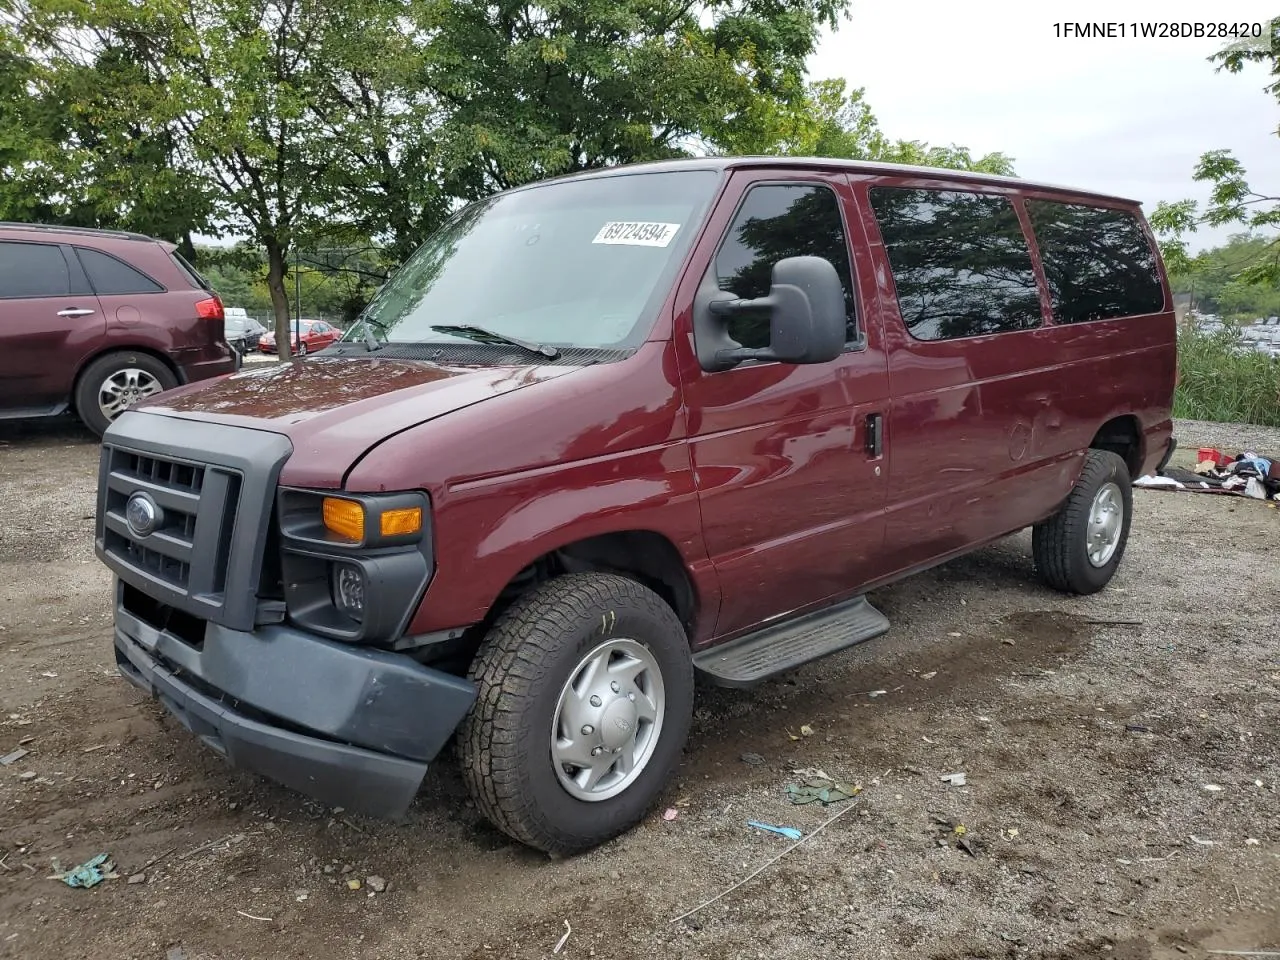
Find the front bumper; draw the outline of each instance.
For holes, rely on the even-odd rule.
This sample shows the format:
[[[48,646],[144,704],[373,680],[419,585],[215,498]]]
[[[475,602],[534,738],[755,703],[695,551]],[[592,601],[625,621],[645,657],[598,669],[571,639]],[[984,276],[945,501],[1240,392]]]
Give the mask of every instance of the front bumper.
[[[401,654],[374,651],[326,640],[288,626],[265,627],[250,633],[206,623],[204,641],[197,647],[144,621],[123,607],[123,588],[118,585],[114,649],[121,674],[157,700],[184,725],[237,768],[253,771],[321,801],[376,816],[398,819],[407,811],[429,766],[469,709],[475,697],[474,684],[426,667]]]

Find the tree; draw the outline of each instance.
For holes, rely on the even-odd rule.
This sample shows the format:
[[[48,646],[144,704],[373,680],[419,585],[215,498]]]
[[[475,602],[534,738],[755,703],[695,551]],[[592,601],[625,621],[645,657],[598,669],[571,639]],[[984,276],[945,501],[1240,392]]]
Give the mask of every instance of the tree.
[[[884,136],[861,88],[849,89],[844,79],[828,79],[809,84],[801,97],[795,100],[765,104],[766,118],[757,125],[726,131],[716,146],[721,153],[827,157],[943,167],[1008,175],[1013,173],[1013,161],[1002,153],[991,153],[975,159],[966,147],[935,147],[921,141],[891,140]]]
[[[289,353],[289,307],[285,284],[288,252],[295,244],[340,230],[327,206],[333,193],[330,172],[345,158],[337,138],[317,135],[316,125],[323,119],[330,127],[349,114],[332,93],[368,54],[367,37],[395,35],[400,4],[389,0],[189,0],[5,0],[17,4],[10,15],[35,51],[33,59],[47,65],[49,90],[62,92],[59,106],[79,113],[95,102],[90,91],[67,85],[107,60],[127,66],[126,81],[111,91],[133,94],[125,101],[89,118],[104,136],[134,142],[132,123],[167,144],[201,182],[211,184],[215,217],[230,232],[250,237],[266,253],[266,275],[282,356]],[[91,173],[98,155],[92,148],[79,169],[82,176]],[[177,189],[159,192],[169,198],[182,195]]]
[[[1236,277],[1245,268],[1260,261],[1265,254],[1268,242],[1261,237],[1239,234],[1231,238],[1227,244],[1204,251],[1181,270],[1170,272],[1171,287],[1176,294],[1193,294],[1194,306],[1204,312],[1221,313],[1229,317],[1251,318],[1280,315],[1280,281],[1243,282]]]
[[[0,219],[30,220],[79,226],[129,229],[175,241],[190,256],[192,232],[208,227],[213,207],[211,187],[180,153],[168,129],[151,121],[150,104],[157,93],[124,47],[107,44],[69,62],[50,64],[19,43],[17,30],[0,32],[0,135]],[[9,24],[17,12],[6,0],[0,0],[0,26]]]
[[[1256,257],[1237,271],[1235,278],[1241,284],[1276,284],[1280,276],[1280,188],[1258,191],[1251,186],[1246,169],[1229,150],[1218,149],[1203,153],[1193,173],[1193,180],[1212,184],[1210,202],[1203,211],[1194,200],[1160,203],[1150,218],[1153,226],[1162,237],[1161,248],[1167,265],[1173,272],[1186,273],[1194,269],[1185,238],[1203,224],[1218,226],[1237,223],[1258,234],[1264,242]],[[1239,74],[1250,62],[1268,65],[1270,79],[1263,91],[1280,102],[1280,16],[1270,21],[1270,36],[1261,40],[1242,40],[1211,56],[1209,61],[1219,63],[1218,69]]]
[[[760,130],[781,106],[802,101],[804,65],[823,26],[835,27],[849,0],[582,0],[529,3],[524,0],[414,0],[408,4],[400,34],[370,53],[371,69],[359,72],[337,94],[356,116],[345,144],[353,165],[377,171],[344,190],[344,207],[365,230],[385,241],[392,256],[402,257],[461,203],[537,179],[611,165],[686,156],[725,140],[734,131]]]

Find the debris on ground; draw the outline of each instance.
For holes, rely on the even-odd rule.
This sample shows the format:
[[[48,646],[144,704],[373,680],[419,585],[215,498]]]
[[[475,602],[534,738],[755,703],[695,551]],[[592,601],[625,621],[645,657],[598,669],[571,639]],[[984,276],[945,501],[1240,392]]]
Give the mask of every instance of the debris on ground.
[[[107,879],[119,879],[115,871],[115,864],[107,853],[97,855],[84,863],[67,871],[62,871],[57,861],[53,861],[55,873],[48,878],[64,882],[67,886],[79,888],[90,888]]]
[[[747,821],[748,825],[762,830],[779,834],[793,840],[800,840],[803,834],[797,829],[789,827],[783,827],[756,821]]]
[[[919,675],[919,679],[927,681],[931,679],[936,676],[938,671],[934,670]]]
[[[18,778],[23,781],[27,781],[34,780],[37,775],[35,771],[24,771]]]
[[[134,885],[141,884],[146,882],[146,874],[141,872],[131,875],[127,880],[127,885]]]
[[[814,729],[810,725],[806,724],[800,727],[800,735],[803,737],[808,737],[814,735]]]
[[[171,947],[166,953],[166,960],[186,960],[186,954],[182,947]]]
[[[837,781],[825,776],[811,778],[802,784],[788,784],[785,790],[791,802],[798,805],[819,802],[825,806],[851,799],[862,791],[862,785],[845,781]]]
[[[1280,457],[1260,455],[1249,450],[1231,457],[1214,448],[1199,448],[1198,461],[1193,470],[1166,467],[1158,476],[1145,475],[1133,483],[1138,487],[1219,494],[1263,500],[1280,500]]]
[[[740,760],[748,765],[755,766],[763,765],[766,761],[762,755],[755,753],[747,752],[740,755]]]
[[[299,889],[294,891],[296,902],[303,902],[309,899],[309,891],[303,889]]]
[[[1203,789],[1208,792],[1221,792],[1224,788],[1220,785],[1212,783],[1207,783],[1203,785]]]
[[[668,807],[663,814],[663,820],[670,822],[675,820],[679,815],[679,810],[675,807]]]
[[[10,753],[0,758],[0,765],[8,766],[16,762],[31,753],[28,749],[20,747]]]
[[[939,779],[953,786],[963,786],[967,784],[966,774],[963,772],[956,772],[940,776]]]
[[[568,920],[564,920],[565,932],[560,938],[553,949],[553,954],[559,954],[565,945],[572,932],[572,928]]]
[[[369,889],[377,893],[381,893],[386,890],[388,885],[385,879],[380,876],[374,875],[367,877],[365,882]]]
[[[362,884],[360,880],[355,878],[353,878],[346,881],[347,888],[353,891],[357,891],[361,889]]]

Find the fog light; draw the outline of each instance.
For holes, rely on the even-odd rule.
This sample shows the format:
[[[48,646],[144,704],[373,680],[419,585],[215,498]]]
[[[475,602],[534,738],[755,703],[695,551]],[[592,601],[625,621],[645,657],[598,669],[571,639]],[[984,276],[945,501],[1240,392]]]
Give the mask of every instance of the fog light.
[[[363,575],[360,569],[350,564],[341,563],[332,565],[332,586],[333,602],[339,610],[358,622],[362,620],[365,598],[365,584]]]

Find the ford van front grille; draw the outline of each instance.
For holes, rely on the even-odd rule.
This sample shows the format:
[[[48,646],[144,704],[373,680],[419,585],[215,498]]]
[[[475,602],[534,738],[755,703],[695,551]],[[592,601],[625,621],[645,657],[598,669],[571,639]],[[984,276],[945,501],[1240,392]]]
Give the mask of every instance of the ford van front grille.
[[[182,593],[218,606],[225,587],[232,532],[243,479],[238,472],[109,446],[104,448],[106,479],[103,549],[108,557]]]
[[[100,463],[95,552],[124,583],[156,601],[197,618],[239,630],[254,629],[267,541],[280,470],[293,450],[287,437],[271,432],[127,411],[104,433]]]

